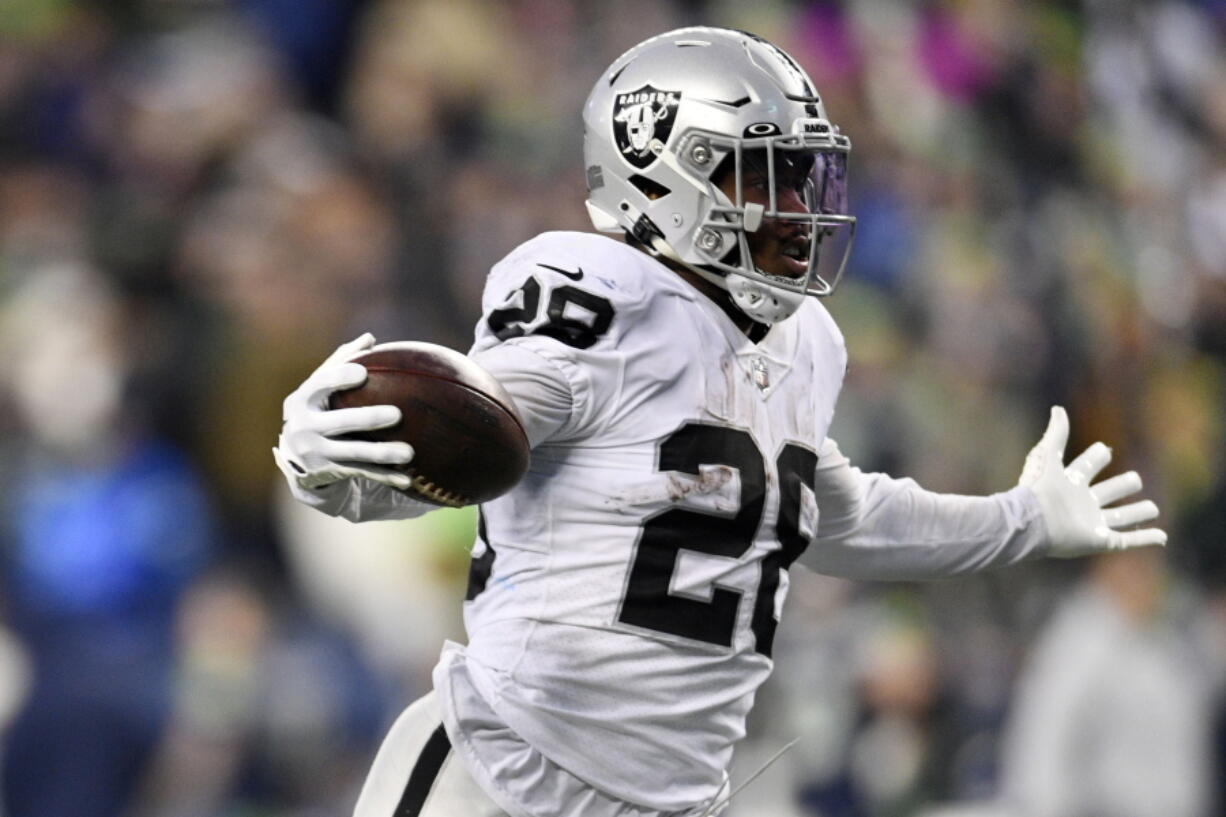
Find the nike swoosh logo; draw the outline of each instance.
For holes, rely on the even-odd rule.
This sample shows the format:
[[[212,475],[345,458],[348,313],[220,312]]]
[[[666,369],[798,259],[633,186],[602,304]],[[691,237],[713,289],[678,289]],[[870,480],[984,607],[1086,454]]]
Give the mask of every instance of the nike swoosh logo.
[[[542,263],[538,263],[538,266],[552,270],[572,280],[577,281],[582,280],[584,273],[581,267],[577,268],[577,270],[573,272],[562,269],[557,267]]]

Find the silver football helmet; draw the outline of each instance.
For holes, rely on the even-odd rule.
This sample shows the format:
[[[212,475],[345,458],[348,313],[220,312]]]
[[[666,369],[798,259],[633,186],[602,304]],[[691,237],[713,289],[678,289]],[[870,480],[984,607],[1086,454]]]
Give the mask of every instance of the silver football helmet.
[[[823,104],[806,72],[783,50],[754,35],[728,29],[693,27],[665,33],[642,42],[615,61],[600,78],[586,101],[584,150],[589,196],[586,206],[597,230],[627,233],[647,251],[682,264],[729,292],[736,306],[756,321],[771,324],[791,316],[808,295],[824,296],[833,291],[846,265],[856,224],[847,211],[846,161],[851,141],[827,120]],[[763,271],[754,264],[748,237],[770,219],[797,223],[793,231],[804,240],[788,249],[798,270],[796,276]],[[766,179],[767,203],[746,202],[745,177]],[[804,208],[779,206],[779,191],[796,190]],[[730,180],[735,196],[724,194]]]

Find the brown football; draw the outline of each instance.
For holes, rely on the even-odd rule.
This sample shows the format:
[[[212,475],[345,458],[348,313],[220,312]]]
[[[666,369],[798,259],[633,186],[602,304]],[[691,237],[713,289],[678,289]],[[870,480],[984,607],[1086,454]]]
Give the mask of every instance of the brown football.
[[[459,507],[484,502],[506,493],[524,476],[529,462],[529,443],[510,397],[496,379],[465,355],[445,347],[423,342],[399,342],[383,345],[353,359],[367,368],[368,378],[361,386],[332,393],[330,408],[341,408],[390,404],[401,408],[402,420],[393,427],[353,434],[348,437],[372,441],[402,441],[414,446],[415,456],[402,470],[414,479],[409,495],[436,505]]]

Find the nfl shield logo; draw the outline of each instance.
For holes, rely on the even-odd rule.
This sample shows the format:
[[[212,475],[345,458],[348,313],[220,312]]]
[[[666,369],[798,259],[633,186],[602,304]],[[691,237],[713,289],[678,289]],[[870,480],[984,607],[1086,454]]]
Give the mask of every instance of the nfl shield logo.
[[[644,169],[654,163],[667,142],[675,120],[680,97],[678,92],[660,90],[650,85],[645,85],[636,90],[616,95],[612,119],[616,146],[625,160],[637,169]]]
[[[760,390],[765,391],[770,387],[769,372],[767,365],[761,358],[756,357],[751,361],[751,366],[754,382]]]

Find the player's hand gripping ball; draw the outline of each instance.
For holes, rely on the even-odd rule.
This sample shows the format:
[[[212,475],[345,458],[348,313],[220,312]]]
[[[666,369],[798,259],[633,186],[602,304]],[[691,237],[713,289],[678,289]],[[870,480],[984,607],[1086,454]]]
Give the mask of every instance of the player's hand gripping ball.
[[[445,347],[422,342],[396,342],[381,345],[352,359],[366,368],[368,376],[363,385],[331,394],[330,409],[378,405],[396,405],[402,413],[401,421],[391,427],[353,433],[348,437],[376,442],[405,441],[415,449],[412,461],[397,468],[413,478],[408,495],[436,505],[459,507],[488,501],[509,491],[525,475],[529,460],[529,442],[510,396],[496,379],[465,355]]]

